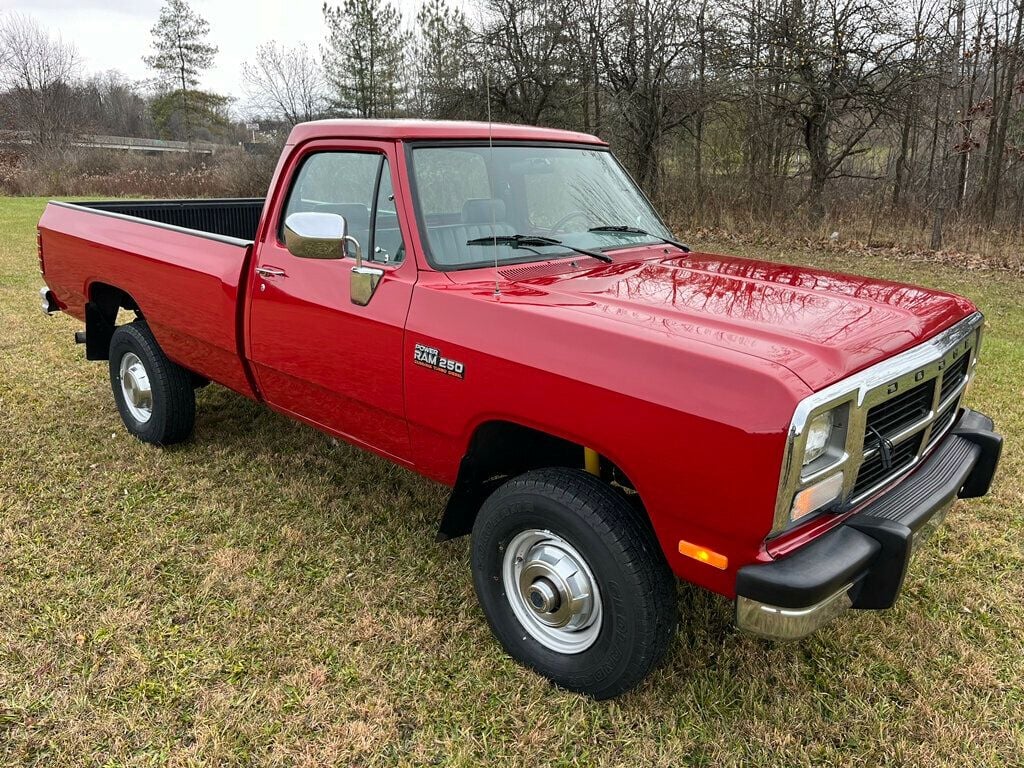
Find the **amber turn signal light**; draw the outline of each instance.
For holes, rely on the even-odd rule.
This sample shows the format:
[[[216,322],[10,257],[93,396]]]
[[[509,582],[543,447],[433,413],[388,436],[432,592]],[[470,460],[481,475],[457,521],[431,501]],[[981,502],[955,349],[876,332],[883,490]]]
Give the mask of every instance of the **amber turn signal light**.
[[[721,570],[725,570],[728,564],[728,560],[726,556],[683,540],[679,540],[678,549],[681,554]]]

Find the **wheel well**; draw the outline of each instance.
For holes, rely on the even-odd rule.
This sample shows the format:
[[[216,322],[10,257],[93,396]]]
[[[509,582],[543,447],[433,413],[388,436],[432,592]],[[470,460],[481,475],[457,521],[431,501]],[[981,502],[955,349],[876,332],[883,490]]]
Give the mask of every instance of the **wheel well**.
[[[92,283],[89,289],[89,299],[85,307],[86,321],[86,359],[91,360],[108,360],[110,341],[115,329],[119,311],[123,309],[134,311],[141,318],[141,313],[136,302],[128,293],[117,287],[103,283]]]
[[[584,445],[508,421],[491,421],[480,425],[474,432],[460,466],[456,483],[449,498],[438,532],[438,540],[455,538],[469,533],[481,505],[491,492],[508,479],[530,470],[549,467],[584,468]],[[626,489],[633,490],[633,485],[622,471],[603,455],[599,460],[599,476],[607,482],[614,482]],[[634,492],[633,496],[639,504],[639,498]]]

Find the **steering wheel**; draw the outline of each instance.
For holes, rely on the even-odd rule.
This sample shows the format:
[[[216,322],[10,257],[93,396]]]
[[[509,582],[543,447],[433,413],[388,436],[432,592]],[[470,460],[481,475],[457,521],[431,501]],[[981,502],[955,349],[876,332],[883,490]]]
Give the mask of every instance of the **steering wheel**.
[[[584,219],[586,224],[590,224],[590,216],[586,212],[579,210],[575,210],[564,216],[549,229],[550,232],[555,233],[565,231],[566,224],[576,218],[580,218]]]

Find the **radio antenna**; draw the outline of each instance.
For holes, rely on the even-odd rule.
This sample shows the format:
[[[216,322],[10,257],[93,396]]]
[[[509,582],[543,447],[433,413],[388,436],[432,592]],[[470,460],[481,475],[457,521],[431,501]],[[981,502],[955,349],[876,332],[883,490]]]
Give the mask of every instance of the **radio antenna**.
[[[494,161],[493,128],[491,109],[491,89],[490,84],[491,70],[490,41],[485,37],[485,86],[488,132],[488,144],[489,156],[488,163],[489,187],[493,196],[496,191],[493,186]],[[499,260],[497,246],[496,212],[495,200],[492,196],[490,204],[494,259],[494,298],[500,298],[499,271],[498,272]]]

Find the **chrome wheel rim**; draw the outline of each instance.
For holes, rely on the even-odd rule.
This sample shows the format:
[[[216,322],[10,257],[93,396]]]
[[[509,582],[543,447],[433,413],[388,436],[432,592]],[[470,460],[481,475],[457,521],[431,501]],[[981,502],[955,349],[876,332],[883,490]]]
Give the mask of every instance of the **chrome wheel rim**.
[[[546,530],[528,529],[518,534],[509,542],[503,557],[502,573],[504,590],[514,614],[528,634],[547,649],[565,654],[575,654],[587,650],[596,640],[601,628],[602,602],[593,573],[579,551],[564,539]]]
[[[132,352],[127,352],[121,359],[119,370],[119,380],[124,402],[132,417],[140,423],[146,423],[152,417],[152,390],[148,374],[140,358]]]

